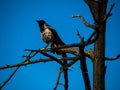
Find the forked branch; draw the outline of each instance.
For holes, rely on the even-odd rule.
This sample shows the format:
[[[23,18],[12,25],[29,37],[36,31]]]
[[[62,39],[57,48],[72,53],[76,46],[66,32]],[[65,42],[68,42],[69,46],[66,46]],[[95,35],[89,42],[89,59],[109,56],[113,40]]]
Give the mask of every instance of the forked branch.
[[[85,21],[84,17],[83,17],[79,14],[75,14],[77,15],[73,15],[72,18],[80,18],[82,22],[86,27],[91,27],[89,28],[95,29],[96,26]]]
[[[111,14],[113,7],[114,9],[115,3],[111,4],[111,5],[110,9],[108,13],[105,17],[104,20],[107,20],[111,15],[112,17],[112,12]]]

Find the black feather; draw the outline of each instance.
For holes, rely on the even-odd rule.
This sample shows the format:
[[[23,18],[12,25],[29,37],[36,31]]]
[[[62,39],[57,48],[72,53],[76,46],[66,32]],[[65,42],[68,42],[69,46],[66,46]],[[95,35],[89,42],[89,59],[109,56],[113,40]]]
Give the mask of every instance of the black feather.
[[[50,24],[49,26],[44,20],[37,20],[37,22],[39,25],[41,34],[43,34],[43,33],[47,35],[42,36],[43,41],[48,44],[46,45],[48,46],[50,42],[51,44],[51,46],[52,48],[60,46],[65,45],[65,44],[61,39],[56,31],[56,30],[51,27],[50,28]],[[60,54],[64,57],[66,57],[66,53],[63,52],[58,50],[52,50],[51,52],[53,53]],[[46,29],[48,32],[48,29],[51,33],[49,34],[52,36],[46,36],[49,35],[43,32],[46,32]],[[47,38],[50,37],[49,39]],[[46,41],[46,39],[47,39],[47,40]]]

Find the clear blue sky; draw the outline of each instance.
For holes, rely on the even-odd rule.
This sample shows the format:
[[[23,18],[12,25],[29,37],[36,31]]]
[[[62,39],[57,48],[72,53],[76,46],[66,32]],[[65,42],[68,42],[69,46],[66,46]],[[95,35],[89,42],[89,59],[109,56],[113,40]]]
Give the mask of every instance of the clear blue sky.
[[[86,40],[92,31],[92,29],[86,28],[79,19],[75,19],[71,18],[71,16],[78,13],[82,15],[88,22],[93,23],[93,20],[88,7],[84,1],[85,0],[0,0],[0,66],[2,66],[8,64],[14,64],[22,62],[24,60],[21,56],[24,54],[28,54],[23,51],[27,48],[32,49],[37,49],[45,46],[45,44],[40,37],[38,25],[37,26],[36,20],[41,19],[43,19],[47,21],[51,26],[55,28],[64,42],[68,44],[72,43],[76,43],[80,41],[76,34],[76,29],[78,29],[83,36],[84,36]],[[51,63],[40,63],[21,67],[12,79],[3,89],[4,90],[52,90],[55,84],[55,82],[57,78],[57,73],[59,68],[58,64],[54,62],[49,62]],[[106,56],[113,57],[119,53],[120,53],[120,30],[119,32],[120,25],[119,20],[120,22],[120,5],[119,0],[109,0],[108,6],[108,10],[109,8],[111,3],[116,3],[116,4],[112,12],[113,16],[109,18],[107,23],[106,40]],[[120,58],[119,60],[110,62],[106,62],[107,69],[106,76],[106,90],[120,90],[120,70],[119,72],[120,64]],[[84,90],[83,78],[82,77],[81,72],[79,69],[79,62],[75,64],[69,72],[69,90]],[[0,71],[0,84],[2,84],[7,78],[14,69],[10,69],[6,70]],[[88,66],[90,79],[92,84],[93,79],[92,76],[92,65],[89,59],[87,59],[87,64]],[[63,86],[59,86],[58,90],[63,90]],[[87,47],[88,50],[92,47]],[[44,58],[41,54],[40,57]],[[63,79],[61,79],[62,83]]]

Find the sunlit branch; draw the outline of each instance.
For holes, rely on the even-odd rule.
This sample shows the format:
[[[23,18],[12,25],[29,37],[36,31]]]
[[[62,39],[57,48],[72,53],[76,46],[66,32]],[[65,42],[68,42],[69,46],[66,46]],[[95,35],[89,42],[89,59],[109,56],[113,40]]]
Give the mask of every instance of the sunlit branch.
[[[73,47],[79,47],[83,45],[79,43],[72,43],[74,44],[69,44],[65,45],[52,48],[48,48],[48,52],[49,51],[53,49],[62,51],[68,53],[78,56],[79,54],[80,56],[79,49],[75,48],[70,48]],[[84,50],[85,55],[89,58],[92,59],[94,56],[93,51],[91,50]]]
[[[11,68],[22,66],[27,66],[25,65],[33,64],[41,62],[45,62],[43,63],[53,61],[55,60],[49,59],[38,59],[40,60],[27,61],[25,61],[25,62],[12,65],[8,65],[2,66],[1,65],[0,70]]]
[[[72,18],[78,18],[79,17],[84,25],[87,27],[93,28],[94,30],[95,27],[96,26],[85,21],[84,17],[83,17],[79,14],[75,14],[77,15],[73,15]]]
[[[50,58],[43,59],[41,58],[37,60],[33,60],[29,61],[30,60],[26,61],[26,59],[24,62],[12,65],[9,65],[1,66],[0,69],[1,70],[12,68],[18,67],[21,66],[25,66],[31,64],[39,63],[43,62],[44,63],[54,61],[56,61]],[[59,57],[59,58],[56,59],[59,60],[76,60],[76,57],[69,57],[63,58]]]
[[[39,52],[41,51],[46,52],[53,50],[51,49],[58,50],[68,53],[78,56],[79,54],[80,56],[79,49],[75,48],[70,48],[73,47],[79,47],[83,45],[79,43],[72,43],[74,44],[69,44],[65,45],[52,48],[50,48],[50,47],[45,50],[44,49],[40,49],[36,50],[26,49],[25,51]],[[93,58],[94,56],[93,51],[91,50],[84,50],[85,55],[90,58]]]
[[[25,56],[24,54],[22,57],[25,57],[27,62],[27,60],[29,60],[39,53],[39,50],[31,50],[31,51],[28,49],[23,50],[25,51],[29,51],[30,52],[29,55]]]

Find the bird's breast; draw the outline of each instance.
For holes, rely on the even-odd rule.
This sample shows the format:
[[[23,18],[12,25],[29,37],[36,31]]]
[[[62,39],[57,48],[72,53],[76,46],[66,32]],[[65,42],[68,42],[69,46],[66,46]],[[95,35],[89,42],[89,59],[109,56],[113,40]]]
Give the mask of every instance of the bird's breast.
[[[47,27],[41,34],[41,36],[44,42],[48,43],[53,41],[54,38],[52,33],[51,30],[50,31]]]

